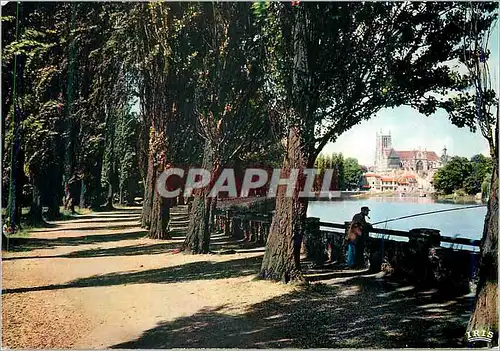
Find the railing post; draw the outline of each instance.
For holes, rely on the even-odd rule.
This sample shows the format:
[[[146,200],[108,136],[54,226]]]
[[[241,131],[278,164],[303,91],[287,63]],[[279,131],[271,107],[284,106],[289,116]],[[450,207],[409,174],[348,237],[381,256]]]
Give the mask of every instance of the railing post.
[[[435,229],[423,228],[417,228],[409,230],[409,242],[410,246],[417,251],[427,251],[430,247],[440,246],[441,241],[440,238],[440,231]],[[412,236],[412,234],[418,235],[418,237]]]
[[[224,235],[229,236],[231,235],[231,230],[230,226],[231,222],[231,211],[229,210],[225,210],[224,225]]]
[[[340,246],[338,253],[337,252],[338,256],[337,261],[340,263],[345,263],[346,261],[346,244],[347,244],[346,240],[349,230],[351,222],[352,221],[345,221],[344,224],[345,228],[344,237]]]
[[[410,236],[408,245],[410,250],[415,257],[414,261],[415,265],[414,267],[414,274],[418,281],[427,281],[432,278],[432,267],[429,258],[429,250],[433,247],[440,247],[440,231],[435,229],[423,228],[416,228],[409,231]],[[412,236],[412,234],[416,234],[419,236]]]
[[[310,217],[306,219],[305,242],[305,247],[307,252],[307,258],[311,259],[317,264],[323,264],[327,260],[326,249],[323,242],[319,223],[321,219],[314,217]]]
[[[238,217],[240,216],[234,216],[232,217],[231,218],[231,237],[235,238],[236,239],[243,239],[244,237],[244,233],[242,229],[241,222],[241,218]]]
[[[248,219],[248,215],[244,215],[244,217],[242,220],[242,228],[245,241],[250,241],[250,224]]]

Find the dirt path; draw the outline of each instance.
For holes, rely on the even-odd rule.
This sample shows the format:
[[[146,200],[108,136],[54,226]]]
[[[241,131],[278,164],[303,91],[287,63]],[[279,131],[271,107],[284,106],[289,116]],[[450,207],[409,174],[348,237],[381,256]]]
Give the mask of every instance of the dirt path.
[[[145,232],[138,227],[138,209],[87,215],[79,219],[57,223],[55,227],[37,231],[13,252],[3,253],[2,272],[2,347],[7,348],[86,348],[257,347],[413,347],[459,346],[462,329],[466,323],[471,303],[470,298],[442,299],[423,291],[388,284],[381,277],[354,272],[333,272],[323,283],[314,285],[307,291],[285,285],[253,280],[261,262],[263,251],[259,249],[228,255],[206,255],[192,256],[175,253],[182,242],[181,229],[171,241],[157,241],[144,238]],[[216,248],[234,246],[227,238],[216,236],[212,244]]]

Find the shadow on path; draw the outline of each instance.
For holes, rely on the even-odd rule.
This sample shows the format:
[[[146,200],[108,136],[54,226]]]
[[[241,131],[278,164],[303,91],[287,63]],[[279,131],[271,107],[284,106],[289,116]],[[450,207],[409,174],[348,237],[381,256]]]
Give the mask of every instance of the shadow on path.
[[[78,227],[66,226],[62,226],[58,225],[53,229],[36,229],[31,232],[38,234],[45,233],[49,233],[62,231],[67,232],[75,232],[97,230],[117,230],[121,229],[138,227],[141,223],[137,220],[131,220],[129,221],[121,221],[127,223],[117,224],[108,221],[109,225],[84,226],[85,222],[83,223],[73,223],[76,225],[83,225]],[[92,222],[86,222],[89,223],[94,223]]]
[[[170,322],[162,322],[152,329],[146,331],[138,339],[112,346],[112,348],[131,349],[188,348],[385,348],[417,347],[422,348],[449,347],[460,347],[472,306],[472,299],[460,298],[444,304],[439,297],[422,294],[411,291],[396,292],[389,298],[385,298],[386,287],[374,278],[363,278],[359,277],[333,286],[317,284],[306,290],[294,292],[253,305],[245,314],[237,315],[222,312],[225,306],[204,309],[190,317],[182,317]]]
[[[92,244],[107,242],[114,242],[124,240],[132,240],[142,238],[147,234],[147,230],[138,230],[130,232],[123,233],[96,235],[69,237],[61,237],[53,239],[29,238],[9,238],[9,252],[21,252],[42,249],[52,248],[60,246],[74,246]],[[8,258],[2,258],[3,260],[12,259],[17,259],[17,257],[12,257]],[[101,228],[105,230],[110,228]]]
[[[173,250],[179,249],[182,243],[183,242],[172,242],[168,243],[164,243],[149,245],[134,245],[109,248],[101,248],[75,251],[68,254],[60,255],[34,256],[26,256],[8,257],[2,259],[5,261],[13,260],[34,259],[59,258],[94,258],[99,257],[122,256],[150,255],[163,254]]]
[[[4,289],[1,294],[20,293],[25,292],[54,290],[71,288],[88,287],[111,286],[129,284],[168,283],[196,280],[221,279],[235,277],[245,275],[255,275],[260,267],[262,259],[262,255],[258,255],[260,256],[220,262],[203,261],[190,263],[177,266],[155,269],[138,271],[118,272],[88,277],[79,279],[63,284],[57,284],[45,286],[16,288],[12,289]]]

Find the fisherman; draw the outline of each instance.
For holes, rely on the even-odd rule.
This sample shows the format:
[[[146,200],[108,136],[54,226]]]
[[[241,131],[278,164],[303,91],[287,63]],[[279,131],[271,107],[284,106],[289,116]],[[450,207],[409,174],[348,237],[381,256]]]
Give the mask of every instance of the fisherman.
[[[355,247],[356,241],[361,234],[362,226],[360,223],[356,222],[352,222],[349,228],[349,230],[346,239],[348,251],[347,249],[347,264],[349,268],[354,268],[356,264],[355,260],[356,258],[356,249]]]
[[[355,246],[355,266],[358,268],[364,268],[365,266],[364,254],[365,244],[367,239],[369,235],[369,231],[372,227],[372,225],[366,221],[366,217],[370,219],[369,215],[370,209],[366,206],[361,207],[361,212],[354,215],[351,222],[351,225],[357,224],[361,226],[361,235],[358,236],[354,242]]]

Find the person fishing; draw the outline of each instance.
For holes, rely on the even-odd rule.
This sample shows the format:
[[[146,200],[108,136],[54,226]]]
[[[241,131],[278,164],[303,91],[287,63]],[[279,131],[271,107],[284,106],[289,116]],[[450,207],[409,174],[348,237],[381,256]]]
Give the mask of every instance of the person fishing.
[[[356,222],[352,222],[349,229],[346,239],[347,243],[347,264],[350,269],[355,267],[356,250],[355,243],[358,238],[362,233],[362,225]]]
[[[366,217],[370,219],[369,215],[370,209],[366,206],[362,206],[360,212],[354,215],[351,222],[351,226],[357,224],[361,229],[361,234],[357,236],[357,237],[354,243],[355,249],[355,253],[354,266],[358,268],[362,268],[365,266],[364,253],[365,246],[366,240],[369,235],[369,231],[372,227],[372,225],[366,221]]]

